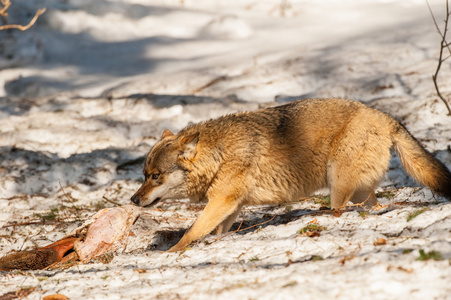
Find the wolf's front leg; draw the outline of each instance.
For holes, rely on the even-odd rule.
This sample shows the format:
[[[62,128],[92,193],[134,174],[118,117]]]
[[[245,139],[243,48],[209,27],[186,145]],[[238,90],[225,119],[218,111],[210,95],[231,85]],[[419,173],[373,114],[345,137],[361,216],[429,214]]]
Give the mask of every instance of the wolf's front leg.
[[[211,198],[202,213],[193,225],[177,244],[167,251],[173,252],[182,250],[193,242],[200,239],[210,233],[216,228],[225,220],[232,215],[236,218],[235,212],[241,207],[239,199],[235,197],[229,196],[224,199],[223,197],[219,198]]]

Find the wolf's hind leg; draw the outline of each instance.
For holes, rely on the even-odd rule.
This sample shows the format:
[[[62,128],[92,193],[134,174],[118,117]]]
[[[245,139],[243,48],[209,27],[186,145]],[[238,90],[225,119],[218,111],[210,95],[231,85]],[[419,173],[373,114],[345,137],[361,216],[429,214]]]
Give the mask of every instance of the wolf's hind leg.
[[[327,173],[329,185],[331,192],[331,209],[339,209],[347,204],[354,193],[355,189],[355,181],[351,180],[348,175],[349,170],[347,170],[347,166],[344,166],[336,162],[332,162],[328,167]]]
[[[331,208],[334,209],[345,208],[349,201],[355,204],[362,203],[364,202],[363,207],[370,208],[377,204],[378,202],[374,192],[374,187],[377,184],[371,185],[368,187],[355,187],[356,182],[351,180],[346,180],[343,175],[340,181],[340,176],[336,176],[332,179],[331,190]]]
[[[353,187],[348,186],[344,185],[340,185],[336,184],[338,185],[333,185],[331,188],[331,209],[337,209],[341,208],[346,205],[349,201],[354,192],[354,191]]]
[[[350,200],[352,203],[356,204],[363,203],[364,201],[363,207],[370,208],[378,204],[377,197],[376,199],[374,188],[369,188],[365,189],[360,189],[356,190]]]

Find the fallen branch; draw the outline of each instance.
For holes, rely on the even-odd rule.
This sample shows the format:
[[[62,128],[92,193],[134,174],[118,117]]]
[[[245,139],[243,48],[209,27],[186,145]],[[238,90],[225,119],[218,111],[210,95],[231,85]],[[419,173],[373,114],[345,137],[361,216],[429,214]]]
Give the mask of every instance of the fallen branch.
[[[224,235],[216,239],[215,241],[218,241],[225,237],[234,233],[241,232],[241,231],[245,231],[252,228],[265,224],[273,220],[278,214],[274,214],[271,219],[268,220],[257,224],[255,224],[246,228],[242,229],[240,229],[242,224],[244,220],[244,217],[238,229],[233,231],[231,231]]]
[[[0,16],[4,16],[5,17],[7,16],[7,12],[6,12],[9,7],[11,4],[10,0],[2,0],[0,1],[3,6],[2,10],[1,8],[0,11]]]
[[[221,75],[209,81],[209,82],[202,86],[193,90],[192,93],[197,93],[203,90],[220,82],[221,81],[228,79],[228,76],[226,75]]]
[[[48,225],[55,224],[72,223],[78,221],[76,220],[69,220],[65,219],[67,220],[58,220],[40,221],[32,221],[17,223],[3,225],[1,228],[13,227],[18,226],[39,225]]]
[[[71,203],[72,207],[75,211],[76,216],[78,221],[82,219],[79,213],[79,209],[74,205],[74,200],[70,197],[68,195],[64,190],[62,185],[60,181],[59,183],[61,190],[65,196],[67,200]],[[65,216],[66,218],[68,217],[66,216]]]
[[[121,204],[115,201],[109,199],[105,196],[101,197],[106,201],[111,203],[117,206],[121,206]]]
[[[30,27],[34,25],[40,15],[42,15],[46,10],[46,8],[42,8],[38,10],[33,18],[29,23],[30,24],[23,26],[25,25],[9,24],[0,26],[0,30],[11,29],[19,29],[20,31],[24,31],[29,29]],[[6,6],[0,11],[2,16],[5,16],[6,12],[7,6]]]
[[[341,206],[337,208],[336,209],[336,210],[347,209],[349,207],[363,207],[365,204],[369,199],[374,192],[374,191],[370,193],[366,199],[362,202],[354,204],[346,204]],[[376,203],[375,207],[377,205]]]
[[[351,253],[344,255],[340,258],[339,262],[343,265],[348,261],[356,257],[356,255],[361,249],[360,243],[357,248],[352,251]]]

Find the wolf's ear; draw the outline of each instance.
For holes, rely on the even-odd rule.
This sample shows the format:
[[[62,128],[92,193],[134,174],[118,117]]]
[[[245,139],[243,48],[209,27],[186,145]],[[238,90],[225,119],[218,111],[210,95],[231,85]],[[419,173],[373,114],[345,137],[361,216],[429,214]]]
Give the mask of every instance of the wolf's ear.
[[[163,139],[170,136],[173,136],[173,134],[170,130],[166,129],[165,129],[161,137],[161,139]]]
[[[191,135],[183,137],[180,142],[181,152],[179,156],[180,157],[190,160],[194,158],[196,154],[196,148],[198,141],[199,137],[199,133],[196,133]]]

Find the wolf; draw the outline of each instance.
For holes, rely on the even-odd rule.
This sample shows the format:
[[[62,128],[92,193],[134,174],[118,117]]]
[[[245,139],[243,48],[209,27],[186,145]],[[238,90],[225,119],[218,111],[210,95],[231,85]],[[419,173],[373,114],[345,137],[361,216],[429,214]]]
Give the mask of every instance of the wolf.
[[[163,200],[187,198],[195,202],[202,200],[209,201],[202,213],[181,239],[170,251],[179,251],[213,231],[219,235],[229,230],[244,205],[275,204],[297,200],[325,187],[331,188],[331,209],[343,208],[348,202],[361,203],[369,207],[378,203],[374,191],[388,168],[391,148],[396,150],[406,171],[421,184],[428,187],[434,192],[451,199],[451,172],[415,139],[404,126],[387,114],[356,101],[337,99],[309,99],[249,112],[239,112],[188,126],[176,134],[165,130],[146,158],[144,169],[144,182],[130,200],[139,206],[148,206]]]

